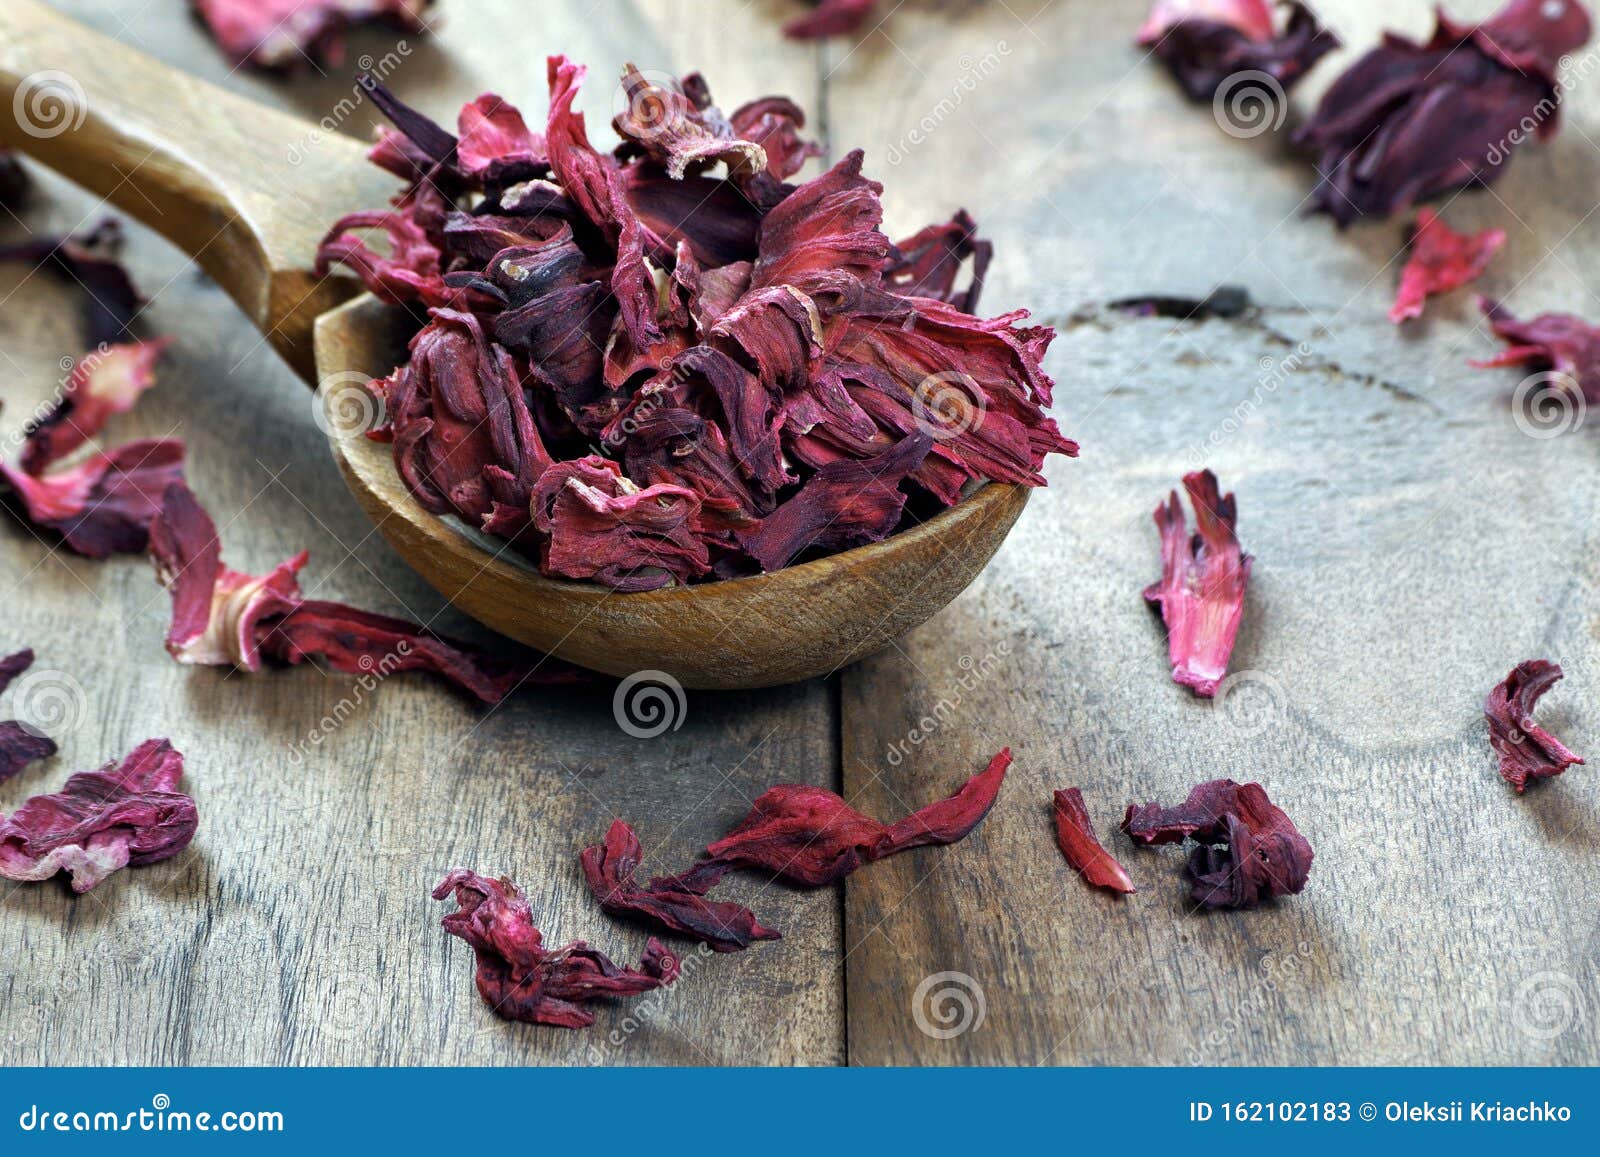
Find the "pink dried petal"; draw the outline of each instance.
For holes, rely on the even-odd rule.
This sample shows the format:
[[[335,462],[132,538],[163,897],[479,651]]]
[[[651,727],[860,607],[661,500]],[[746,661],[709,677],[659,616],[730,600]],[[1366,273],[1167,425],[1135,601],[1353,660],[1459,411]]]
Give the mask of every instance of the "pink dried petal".
[[[672,983],[681,971],[677,958],[652,937],[638,969],[620,967],[580,939],[558,949],[545,949],[528,902],[509,878],[490,879],[460,868],[452,870],[431,894],[440,901],[453,893],[458,909],[442,918],[443,929],[472,946],[476,961],[475,983],[482,999],[496,1015],[507,1019],[576,1028],[593,1024],[595,1015],[583,1006],[603,998],[635,995]]]
[[[428,30],[423,18],[433,0],[191,0],[194,8],[220,47],[235,63],[263,70],[288,71],[320,64],[338,65],[343,61],[346,30],[357,24],[386,23],[403,32],[417,34]]]
[[[449,306],[460,296],[446,285],[441,273],[441,253],[423,228],[408,214],[399,209],[351,213],[335,223],[318,247],[315,270],[319,276],[327,276],[335,265],[343,265],[359,276],[366,288],[382,300],[397,304],[417,302],[430,306]],[[357,233],[371,229],[383,230],[391,252],[385,258],[367,245]]]
[[[58,401],[44,416],[29,424],[19,465],[25,472],[37,475],[96,436],[113,415],[129,412],[155,381],[154,366],[173,339],[163,338],[155,341],[114,345],[89,352],[76,360]]]
[[[546,162],[544,143],[541,137],[529,130],[519,111],[512,105],[493,93],[485,93],[463,107],[459,117],[457,156],[460,167],[467,175],[480,176],[498,167],[516,166],[543,166]]]
[[[1428,208],[1421,208],[1409,240],[1409,255],[1402,272],[1394,303],[1388,314],[1390,321],[1396,323],[1422,315],[1426,298],[1430,295],[1447,292],[1469,283],[1482,274],[1491,258],[1504,244],[1506,236],[1503,230],[1491,229],[1474,234],[1457,233],[1445,224],[1439,214]]]
[[[283,613],[301,600],[297,576],[309,558],[305,551],[261,577],[234,571],[222,564],[220,544],[214,523],[187,486],[176,484],[164,494],[162,512],[151,527],[150,549],[160,582],[172,593],[173,614],[166,641],[167,650],[182,664],[233,666],[248,671],[260,670],[263,620]]]
[[[182,480],[184,443],[174,440],[148,440],[127,444],[109,452],[97,452],[80,464],[35,477],[0,462],[0,480],[10,485],[31,524],[60,534],[69,548],[87,557],[101,558],[120,553],[140,553],[147,547],[150,525],[160,510],[161,498],[171,484]]]
[[[1581,393],[1587,403],[1600,403],[1600,328],[1570,314],[1546,313],[1520,322],[1497,302],[1481,298],[1479,303],[1496,336],[1508,343],[1507,348],[1492,358],[1468,362],[1477,368],[1495,368],[1507,366],[1526,366],[1556,374]]]
[[[87,892],[119,868],[152,863],[175,855],[191,842],[198,822],[194,800],[176,790],[183,771],[183,758],[166,739],[146,741],[119,765],[114,762],[99,771],[73,774],[59,793],[31,798],[8,817],[0,817],[0,876],[19,881],[42,881],[63,870],[71,873],[74,892]]]
[[[1569,766],[1585,762],[1533,721],[1533,713],[1538,701],[1564,674],[1559,665],[1543,660],[1529,660],[1519,664],[1486,697],[1484,708],[1491,746],[1498,755],[1500,775],[1521,795],[1532,781],[1560,776]]]
[[[1143,595],[1166,624],[1173,680],[1202,697],[1213,697],[1226,673],[1241,619],[1252,558],[1241,551],[1236,533],[1236,511],[1234,495],[1220,496],[1216,475],[1209,470],[1185,475],[1183,481],[1195,513],[1197,531],[1191,539],[1176,491],[1154,513],[1162,544],[1163,578],[1146,589]]]
[[[1153,45],[1172,28],[1183,21],[1201,20],[1229,26],[1252,40],[1268,40],[1274,35],[1275,29],[1270,4],[1265,0],[1156,0],[1137,36],[1137,43],[1143,46]]]
[[[1106,850],[1095,835],[1080,789],[1072,788],[1054,792],[1054,816],[1058,846],[1070,865],[1090,885],[1125,894],[1135,893],[1136,889],[1122,865]]]
[[[921,809],[888,827],[855,810],[833,791],[809,785],[777,785],[756,800],[750,813],[729,836],[708,846],[707,852],[715,862],[761,869],[793,882],[814,886],[837,882],[864,864],[918,846],[955,843],[966,836],[984,818],[993,805],[1012,758],[1008,747],[997,754],[984,771],[971,778],[953,795]]]
[[[1194,849],[1188,865],[1193,899],[1205,908],[1249,908],[1268,897],[1300,893],[1307,881],[1314,853],[1309,844],[1282,810],[1271,803],[1260,783],[1239,784],[1230,779],[1219,779],[1196,786],[1182,805],[1168,809],[1154,803],[1128,808],[1121,828],[1137,843],[1145,845],[1176,843],[1188,838],[1203,846]]]
[[[647,886],[641,886],[634,878],[643,852],[633,828],[619,819],[612,824],[603,843],[586,848],[581,854],[581,864],[591,892],[608,914],[635,914],[705,943],[716,952],[731,952],[745,949],[754,941],[781,939],[779,932],[763,927],[749,909],[737,903],[707,900],[707,893],[720,882],[727,866],[708,861],[678,876],[653,878]]]

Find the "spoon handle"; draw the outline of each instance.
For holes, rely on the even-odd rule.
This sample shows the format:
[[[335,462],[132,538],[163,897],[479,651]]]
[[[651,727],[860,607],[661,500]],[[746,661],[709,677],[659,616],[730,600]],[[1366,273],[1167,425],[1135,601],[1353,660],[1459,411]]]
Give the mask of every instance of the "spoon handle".
[[[270,342],[305,379],[314,383],[311,331],[315,317],[359,292],[359,284],[346,276],[319,278],[312,273],[317,242],[343,212],[386,204],[395,183],[366,161],[360,143],[217,88],[77,24],[36,0],[3,0],[0,4],[0,141],[40,161],[157,230],[188,254],[230,294]]]

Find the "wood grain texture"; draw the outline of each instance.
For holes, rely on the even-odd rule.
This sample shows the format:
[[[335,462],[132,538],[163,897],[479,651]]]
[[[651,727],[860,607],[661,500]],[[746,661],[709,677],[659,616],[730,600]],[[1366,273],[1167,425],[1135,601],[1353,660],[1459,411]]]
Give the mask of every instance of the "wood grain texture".
[[[1422,324],[1397,332],[1383,318],[1398,272],[1400,222],[1338,232],[1297,214],[1310,180],[1278,135],[1234,140],[1128,44],[1145,4],[1103,2],[901,7],[854,51],[830,48],[829,121],[879,158],[891,226],[905,232],[964,203],[996,243],[987,311],[1027,304],[1063,331],[1051,354],[1061,427],[1084,445],[1080,462],[1059,462],[993,566],[951,607],[895,649],[846,672],[842,708],[846,797],[886,817],[937,795],[1005,743],[1018,759],[996,810],[964,845],[892,859],[848,881],[845,949],[852,1063],[1594,1063],[1600,1056],[1598,786],[1584,768],[1519,800],[1496,775],[1481,723],[1481,697],[1520,658],[1548,655],[1568,670],[1542,714],[1580,753],[1600,750],[1595,701],[1600,610],[1594,535],[1600,478],[1591,431],[1544,440],[1523,435],[1506,400],[1519,375],[1464,366],[1496,348],[1464,292],[1432,303]],[[1481,285],[1521,314],[1556,308],[1596,316],[1594,186],[1600,106],[1591,90],[1569,90],[1564,134],[1546,149],[1526,149],[1494,191],[1460,197],[1445,210],[1456,228],[1505,227],[1511,239]],[[1206,463],[1239,495],[1241,538],[1258,558],[1234,663],[1237,693],[1215,709],[1167,681],[1163,634],[1138,595],[1160,570],[1152,510],[1183,473]],[[1181,799],[1193,783],[1222,775],[1262,781],[1318,850],[1307,892],[1254,913],[1192,913],[1177,849],[1134,851],[1114,829],[1128,801]],[[1050,792],[1081,785],[1098,828],[1142,890],[1122,901],[1083,887],[1050,843]],[[1222,281],[1247,286],[1264,308],[1249,320],[1193,324],[1115,317],[1101,303],[1140,292],[1201,294]],[[1369,44],[1380,23],[1425,34],[1426,5],[1318,4],[1349,43]],[[961,1023],[957,989],[984,993],[983,1023],[947,1040],[920,1030],[913,1002],[922,979],[946,972],[921,1014],[935,1034]],[[1301,111],[1338,70],[1330,61],[1294,100]],[[1458,4],[1452,14],[1483,15],[1493,4]]]
[[[0,787],[0,811],[161,733],[185,752],[202,829],[183,858],[121,873],[84,898],[57,884],[5,887],[0,905],[0,1061],[7,1063],[721,1063],[834,1064],[843,1058],[839,895],[732,883],[729,889],[787,937],[739,956],[701,960],[641,1025],[617,1004],[590,1034],[510,1024],[495,1019],[473,991],[471,951],[442,933],[429,890],[452,864],[512,874],[528,891],[551,942],[583,936],[619,959],[639,957],[647,932],[606,918],[583,886],[576,855],[618,816],[636,823],[652,869],[676,870],[775,780],[837,782],[833,692],[819,682],[763,693],[690,697],[682,728],[649,742],[629,738],[613,719],[610,692],[526,693],[486,714],[423,677],[397,676],[369,694],[353,680],[309,667],[250,676],[177,667],[161,650],[168,605],[145,560],[75,560],[9,524],[0,528],[0,588],[8,593],[0,646],[35,645],[40,668],[69,674],[85,692],[74,726],[62,726],[62,756]],[[312,416],[312,398],[214,285],[150,233],[133,228],[128,262],[150,299],[144,330],[179,335],[154,392],[107,433],[111,440],[170,433],[190,441],[192,485],[217,517],[230,563],[255,570],[309,547],[306,589],[481,640],[489,636],[446,606],[385,544],[347,492]],[[542,113],[544,53],[562,49],[595,66],[584,102],[597,133],[609,118],[611,75],[627,58],[662,70],[704,66],[729,100],[781,89],[816,107],[816,57],[752,35],[764,13],[732,11],[712,30],[649,4],[596,21],[582,4],[458,3],[445,3],[438,42],[416,44],[391,78],[401,95],[442,116],[488,86]],[[57,359],[78,349],[75,298],[44,276],[0,269],[0,341],[6,441],[63,376]],[[107,6],[88,0],[57,7],[166,60],[318,120],[347,96],[359,54],[384,51],[382,36],[358,38],[339,76],[287,86],[233,77],[179,5],[154,5],[128,29]],[[33,209],[0,225],[8,239],[93,222],[103,210],[49,177]]]

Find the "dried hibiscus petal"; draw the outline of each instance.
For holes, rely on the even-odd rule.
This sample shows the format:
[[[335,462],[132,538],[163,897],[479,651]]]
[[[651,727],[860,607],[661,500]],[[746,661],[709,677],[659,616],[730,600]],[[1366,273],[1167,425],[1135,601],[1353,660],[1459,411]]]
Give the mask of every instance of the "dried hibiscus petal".
[[[1460,234],[1449,228],[1434,210],[1424,207],[1418,211],[1417,221],[1409,237],[1409,251],[1395,299],[1387,317],[1394,323],[1421,316],[1427,296],[1453,290],[1471,282],[1481,275],[1492,257],[1505,244],[1506,234],[1501,229],[1488,229],[1475,234]]]
[[[495,1014],[507,1019],[575,1028],[592,1025],[595,1015],[584,1006],[602,998],[636,995],[674,982],[680,970],[677,958],[652,937],[639,968],[620,967],[581,940],[553,949],[546,949],[527,900],[509,878],[489,879],[465,869],[453,869],[432,893],[436,901],[453,895],[458,908],[441,919],[443,928],[472,947],[476,961],[475,983],[481,996]]]
[[[1090,885],[1125,894],[1135,893],[1136,889],[1122,865],[1106,850],[1095,835],[1080,789],[1072,788],[1055,792],[1053,809],[1058,846],[1069,864]]]
[[[35,659],[34,651],[30,648],[0,658],[0,693],[4,693],[12,681],[25,672],[31,667]]]
[[[0,247],[0,262],[18,261],[49,270],[83,289],[87,345],[96,348],[126,339],[126,332],[139,310],[143,300],[119,259],[124,237],[118,220],[108,218],[86,234],[68,237],[47,236],[9,247]]]
[[[32,763],[51,757],[57,753],[57,745],[50,739],[40,734],[28,725],[15,721],[0,722],[0,783],[7,781]]]
[[[152,863],[175,855],[191,842],[198,822],[194,800],[176,789],[183,773],[183,758],[166,739],[146,741],[120,764],[113,762],[100,771],[75,773],[59,793],[30,798],[8,817],[0,817],[0,876],[19,881],[44,880],[63,870],[71,874],[73,891],[85,893],[121,867]]]
[[[956,843],[977,826],[992,807],[1011,761],[1009,747],[996,754],[985,770],[970,778],[953,796],[929,805],[888,826],[859,813],[831,790],[809,785],[779,785],[769,789],[756,800],[749,815],[725,838],[707,846],[711,860],[731,865],[762,869],[793,882],[818,886],[841,880],[862,865],[913,847]]]
[[[794,19],[784,26],[785,35],[793,39],[808,39],[847,35],[859,29],[867,20],[878,0],[817,0],[813,12]]]
[[[709,900],[706,895],[719,883],[728,866],[707,860],[679,876],[654,878],[643,887],[634,878],[643,850],[631,826],[618,819],[612,823],[603,843],[586,848],[581,854],[581,864],[590,889],[605,911],[613,914],[628,913],[648,918],[673,931],[696,938],[720,953],[743,950],[755,941],[781,939],[779,932],[763,927],[749,909],[735,903]]]
[[[1222,92],[1229,96],[1248,83],[1273,98],[1281,98],[1322,56],[1341,45],[1337,36],[1322,26],[1310,8],[1298,2],[1288,3],[1289,16],[1283,32],[1276,31],[1268,0],[1157,0],[1137,37],[1137,43],[1162,60],[1191,99],[1205,101]]]
[[[1230,779],[1219,779],[1196,786],[1182,805],[1166,809],[1155,803],[1128,807],[1122,828],[1137,844],[1150,845],[1194,840],[1198,845],[1188,863],[1193,900],[1207,908],[1248,908],[1268,897],[1299,893],[1306,885],[1313,855],[1311,847],[1282,809],[1272,804],[1259,783],[1239,784]]]
[[[1195,513],[1196,533],[1190,536],[1176,491],[1154,513],[1162,544],[1163,578],[1146,589],[1143,596],[1166,624],[1173,680],[1203,697],[1213,697],[1225,675],[1242,616],[1244,596],[1253,558],[1241,550],[1236,532],[1236,508],[1233,493],[1221,497],[1215,474],[1207,470],[1185,475],[1183,481]]]
[[[68,547],[86,557],[101,558],[120,553],[140,553],[147,547],[150,526],[160,509],[161,499],[169,486],[183,478],[184,445],[177,440],[145,440],[127,444],[108,452],[97,452],[81,463],[36,476],[0,462],[0,482],[8,484],[31,524],[60,534]]]
[[[423,17],[434,0],[191,0],[193,7],[221,48],[236,64],[280,72],[324,63],[336,65],[343,61],[346,29],[358,23],[386,23],[405,33],[421,33],[428,29]]]
[[[1312,196],[1311,209],[1329,213],[1341,227],[1365,215],[1385,217],[1422,200],[1461,187],[1490,184],[1498,178],[1516,144],[1533,134],[1544,140],[1556,132],[1561,98],[1557,73],[1561,58],[1587,42],[1591,31],[1588,11],[1578,0],[1514,0],[1482,25],[1459,25],[1440,12],[1432,39],[1422,44],[1390,32],[1326,90],[1313,117],[1295,132],[1295,142],[1316,153],[1320,180]]]
[[[1555,777],[1563,773],[1568,767],[1585,762],[1533,721],[1533,713],[1538,701],[1564,674],[1559,665],[1543,660],[1529,660],[1519,664],[1486,697],[1484,708],[1491,746],[1498,755],[1500,775],[1521,795],[1531,781]]]
[[[29,474],[38,474],[97,435],[111,416],[129,411],[154,383],[154,366],[171,341],[170,337],[154,341],[103,346],[77,359],[58,400],[50,410],[28,426],[19,466]]]
[[[525,681],[543,684],[571,682],[580,677],[576,669],[547,658],[528,663],[504,661],[474,651],[412,623],[333,602],[303,598],[296,577],[308,560],[305,551],[260,577],[234,571],[223,564],[215,524],[185,485],[171,486],[150,534],[150,549],[160,579],[172,596],[173,614],[166,647],[180,663],[230,666],[249,671],[260,670],[265,658],[295,664],[316,656],[339,672],[382,677],[405,670],[428,670],[487,703],[497,703]]]
[[[1480,368],[1527,366],[1557,375],[1564,385],[1581,393],[1586,403],[1600,402],[1600,328],[1570,314],[1548,313],[1519,321],[1497,302],[1481,298],[1480,305],[1496,336],[1507,343],[1507,348],[1490,359],[1473,360],[1470,364]]]

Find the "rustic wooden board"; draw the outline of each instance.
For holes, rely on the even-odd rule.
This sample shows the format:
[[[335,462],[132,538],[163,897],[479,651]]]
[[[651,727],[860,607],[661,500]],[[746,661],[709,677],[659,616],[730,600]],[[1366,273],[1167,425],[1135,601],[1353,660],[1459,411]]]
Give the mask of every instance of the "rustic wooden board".
[[[1051,356],[1063,426],[1085,445],[1081,461],[1056,463],[997,562],[957,604],[892,650],[824,684],[754,694],[691,696],[683,729],[650,743],[620,733],[606,695],[532,694],[485,715],[423,679],[400,678],[359,699],[352,680],[307,669],[250,677],[176,668],[159,649],[167,609],[142,560],[72,560],[15,530],[0,531],[7,613],[0,646],[30,643],[84,689],[62,757],[0,789],[0,809],[160,732],[186,750],[204,826],[189,856],[120,875],[86,898],[51,884],[1,894],[0,1061],[26,1063],[1128,1063],[1597,1062],[1597,798],[1586,768],[1518,801],[1494,775],[1477,710],[1485,689],[1519,658],[1548,654],[1569,671],[1543,715],[1579,752],[1600,750],[1600,726],[1583,710],[1600,675],[1593,524],[1600,486],[1590,432],[1545,440],[1524,436],[1505,400],[1517,376],[1463,367],[1494,347],[1462,293],[1400,335],[1384,322],[1399,225],[1337,232],[1296,216],[1307,178],[1276,135],[1236,141],[1126,44],[1144,0],[886,3],[878,31],[819,51],[776,39],[788,2],[584,4],[443,0],[439,38],[395,58],[389,78],[402,95],[441,115],[484,87],[540,111],[544,53],[562,50],[595,66],[585,106],[597,136],[609,115],[611,69],[703,67],[724,102],[780,90],[821,111],[835,154],[862,144],[901,233],[965,204],[998,246],[985,309],[1028,305],[1063,331]],[[453,863],[511,872],[528,887],[551,937],[587,936],[619,957],[638,955],[645,934],[605,919],[584,893],[573,853],[618,814],[638,821],[655,865],[677,865],[774,780],[838,781],[860,808],[890,817],[944,794],[1007,743],[1018,757],[1001,804],[968,842],[876,864],[836,894],[747,885],[743,895],[788,938],[736,958],[706,959],[637,1026],[618,1010],[588,1036],[497,1022],[472,993],[470,953],[438,931],[428,888]],[[160,387],[115,436],[177,433],[191,440],[194,484],[218,515],[233,564],[256,569],[311,547],[310,587],[476,637],[370,532],[325,455],[306,396],[217,291],[146,231],[134,229],[129,260],[152,299],[147,329],[180,334]],[[1219,710],[1167,682],[1162,635],[1137,595],[1157,571],[1151,509],[1182,472],[1205,461],[1239,494],[1243,539],[1259,560],[1234,667],[1247,675]],[[1194,781],[1224,774],[1264,781],[1319,849],[1309,890],[1254,914],[1191,913],[1175,849],[1132,853],[1112,830],[1126,801],[1181,796]],[[1600,107],[1576,85],[1556,144],[1520,156],[1501,185],[1450,206],[1456,226],[1502,225],[1511,239],[1483,286],[1520,310],[1600,311],[1583,273],[1597,257],[1593,196]],[[348,108],[349,71],[288,85],[232,74],[175,3],[152,4],[128,23],[97,0],[59,0],[58,6],[171,62],[344,131],[366,132],[369,110]],[[0,270],[0,350],[8,435],[53,386],[77,339],[67,292],[44,280]],[[1088,892],[1060,861],[1049,834],[1049,792],[1075,783],[1142,890],[1122,902]],[[1264,308],[1249,320],[1183,325],[1110,316],[1102,303],[1135,292],[1202,292],[1221,280],[1247,285]],[[1318,6],[1357,45],[1386,24],[1424,32],[1427,6],[1412,0],[1377,11],[1343,0]],[[93,205],[55,184],[5,236],[91,219]],[[348,716],[308,762],[291,748],[331,715]],[[982,1000],[983,1021],[961,1033],[953,985]],[[394,40],[374,34],[351,46],[381,65]],[[1326,62],[1295,101],[1302,109],[1337,68]]]
[[[1568,676],[1544,711],[1580,753],[1600,746],[1594,714],[1600,603],[1592,536],[1600,483],[1591,431],[1542,441],[1522,434],[1505,399],[1519,375],[1464,366],[1495,348],[1463,292],[1433,305],[1425,323],[1397,334],[1383,318],[1397,271],[1398,223],[1340,233],[1296,215],[1308,178],[1277,137],[1235,140],[1127,44],[1143,2],[1009,3],[942,8],[906,3],[854,51],[831,48],[828,97],[835,137],[902,160],[884,174],[890,223],[905,232],[964,203],[997,244],[987,311],[1027,304],[1063,331],[1051,354],[1062,426],[1084,443],[1080,462],[1059,462],[996,562],[961,600],[895,649],[844,674],[845,795],[865,811],[889,816],[940,794],[1008,742],[1018,758],[1001,803],[967,844],[891,860],[848,881],[845,951],[852,1063],[1594,1063],[1600,1056],[1595,963],[1600,789],[1584,769],[1520,800],[1495,776],[1479,713],[1483,693],[1519,659],[1541,655],[1563,662]],[[1239,496],[1242,539],[1258,560],[1234,665],[1244,682],[1218,710],[1166,681],[1163,636],[1138,595],[1159,569],[1151,511],[1183,472],[1204,462]],[[1511,240],[1482,285],[1519,311],[1600,308],[1583,274],[1600,255],[1593,194],[1600,107],[1591,88],[1573,86],[1558,141],[1519,158],[1496,191],[1463,197],[1447,210],[1457,227],[1504,226]],[[1175,849],[1136,852],[1113,830],[1127,801],[1180,799],[1194,782],[1222,775],[1263,781],[1318,849],[1309,890],[1290,901],[1251,913],[1193,914]],[[1120,901],[1082,887],[1054,850],[1048,815],[1052,789],[1081,785],[1103,838],[1121,855],[1142,891]],[[1221,281],[1248,286],[1264,309],[1249,321],[1188,324],[1113,317],[1099,303],[1136,292],[1202,293]],[[1430,26],[1425,4],[1317,6],[1354,43],[1370,42],[1380,21],[1420,33]],[[1295,104],[1302,109],[1335,69],[1324,64]]]
[[[485,713],[424,678],[398,677],[368,694],[353,679],[308,668],[251,676],[177,667],[161,650],[168,603],[143,559],[94,563],[69,557],[10,526],[0,527],[0,586],[6,593],[0,648],[35,645],[40,669],[63,672],[81,687],[59,758],[0,788],[0,811],[158,733],[184,750],[203,826],[183,858],[119,875],[81,899],[56,883],[0,890],[0,1063],[489,1064],[530,1063],[837,1063],[843,1056],[840,896],[747,884],[741,894],[787,939],[737,957],[690,957],[686,982],[661,999],[605,1012],[591,1034],[507,1024],[492,1017],[473,991],[471,951],[442,933],[429,889],[454,864],[510,873],[528,889],[549,940],[586,937],[618,958],[638,958],[647,934],[604,917],[583,886],[575,854],[619,816],[636,822],[654,868],[673,870],[742,815],[752,798],[776,779],[837,782],[836,694],[821,682],[756,694],[691,696],[682,729],[650,742],[627,737],[614,721],[608,692],[529,693]],[[309,547],[308,586],[319,593],[483,639],[392,555],[347,494],[312,417],[312,400],[217,289],[145,229],[132,228],[128,262],[150,298],[145,330],[179,335],[156,389],[111,437],[175,434],[190,442],[192,484],[217,517],[232,565],[255,570]],[[773,13],[732,7],[711,27],[659,3],[593,17],[585,5],[447,1],[437,41],[414,44],[389,77],[401,95],[442,116],[490,86],[542,117],[545,53],[562,50],[594,66],[584,104],[597,136],[610,119],[615,73],[626,59],[663,72],[702,66],[731,101],[778,89],[819,108],[816,56],[762,35]],[[361,37],[339,76],[286,86],[230,73],[178,3],[151,4],[127,24],[98,0],[58,6],[165,59],[256,96],[365,134],[365,110],[339,114],[358,55],[393,52],[393,37]],[[46,278],[0,269],[0,352],[7,438],[56,386],[61,356],[76,352],[75,298]],[[35,208],[0,227],[6,240],[96,219],[94,203],[48,179]],[[339,720],[319,748],[306,745],[325,717]],[[315,180],[275,157],[289,180]]]

